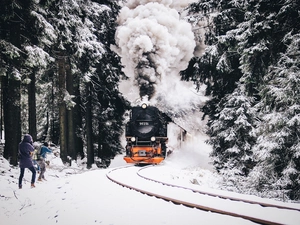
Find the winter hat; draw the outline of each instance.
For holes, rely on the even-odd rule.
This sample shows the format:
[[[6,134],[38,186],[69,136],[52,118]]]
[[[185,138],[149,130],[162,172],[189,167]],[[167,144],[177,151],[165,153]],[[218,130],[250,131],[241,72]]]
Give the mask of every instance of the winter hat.
[[[27,142],[32,144],[33,142],[32,136],[28,134],[25,134],[23,140],[23,142]]]

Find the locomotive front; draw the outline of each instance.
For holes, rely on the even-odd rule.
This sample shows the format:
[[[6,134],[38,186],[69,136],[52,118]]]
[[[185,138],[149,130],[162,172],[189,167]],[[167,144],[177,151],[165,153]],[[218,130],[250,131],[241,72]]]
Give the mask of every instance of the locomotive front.
[[[123,159],[128,163],[134,163],[157,164],[164,160],[166,154],[167,131],[168,119],[166,115],[162,113],[155,107],[142,104],[142,107],[133,107],[131,113],[130,117],[130,121],[126,125],[126,129],[125,134],[127,143],[126,148],[126,155]]]

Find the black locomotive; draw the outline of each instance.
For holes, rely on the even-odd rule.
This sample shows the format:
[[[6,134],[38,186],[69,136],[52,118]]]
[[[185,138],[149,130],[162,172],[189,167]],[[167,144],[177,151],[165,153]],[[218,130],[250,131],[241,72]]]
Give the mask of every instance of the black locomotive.
[[[150,164],[157,164],[164,160],[166,155],[167,149],[166,143],[168,139],[167,134],[167,126],[170,120],[165,114],[161,112],[155,107],[144,104],[140,106],[132,108],[129,122],[126,125],[126,129],[125,134],[127,143],[126,148],[126,155],[123,159],[128,163],[133,163],[137,164],[141,163]]]

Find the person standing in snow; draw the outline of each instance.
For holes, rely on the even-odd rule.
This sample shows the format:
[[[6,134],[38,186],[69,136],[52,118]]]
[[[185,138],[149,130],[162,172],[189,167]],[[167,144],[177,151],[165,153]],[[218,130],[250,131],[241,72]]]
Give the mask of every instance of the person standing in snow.
[[[46,154],[48,153],[52,153],[52,150],[49,149],[49,146],[47,142],[45,142],[43,146],[41,148],[40,152],[40,156],[44,158],[42,159],[46,159]]]
[[[40,173],[38,179],[38,181],[42,181],[42,179],[46,180],[44,175],[46,170],[46,163],[45,161],[47,153],[52,153],[52,151],[47,147],[49,146],[47,142],[45,142],[40,151],[40,162],[39,160]]]
[[[45,159],[42,157],[40,157],[39,163],[40,173],[38,179],[38,181],[42,181],[42,179],[46,180],[44,175],[46,170],[46,166]]]
[[[36,148],[33,153],[32,160],[33,158],[33,163],[36,168],[38,173],[40,172],[40,167],[38,162],[39,158],[38,155],[38,151]]]
[[[19,185],[20,190],[22,187],[22,181],[24,176],[25,168],[28,168],[32,173],[31,183],[31,187],[35,187],[36,172],[35,168],[33,164],[32,156],[34,151],[33,142],[31,135],[27,134],[25,134],[23,139],[22,142],[19,143],[19,166],[20,168]]]

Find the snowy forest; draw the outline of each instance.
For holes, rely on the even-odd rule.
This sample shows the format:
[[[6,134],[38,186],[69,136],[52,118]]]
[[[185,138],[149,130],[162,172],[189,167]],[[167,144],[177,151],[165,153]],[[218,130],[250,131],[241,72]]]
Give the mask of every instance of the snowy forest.
[[[182,19],[191,24],[196,43],[193,56],[190,60],[187,67],[180,71],[181,80],[193,82],[198,89],[205,85],[205,94],[209,100],[196,110],[203,112],[203,119],[208,120],[205,130],[209,138],[208,143],[214,148],[211,155],[216,170],[235,186],[249,185],[259,191],[278,190],[291,200],[300,200],[300,59],[300,6],[298,0],[200,0],[192,1],[178,12]],[[101,0],[1,0],[0,17],[0,68],[1,90],[1,139],[5,139],[3,155],[13,165],[17,165],[17,149],[23,134],[30,133],[36,141],[47,141],[60,146],[60,156],[63,162],[67,163],[80,157],[86,158],[88,169],[94,163],[101,167],[108,166],[112,158],[123,151],[120,137],[123,133],[125,111],[130,109],[130,103],[119,90],[118,85],[121,80],[128,79],[121,57],[112,46],[118,46],[115,39],[120,20],[118,16],[126,1]],[[172,6],[172,0],[142,0],[138,4],[146,4],[150,2]],[[132,2],[130,8],[139,7]]]

